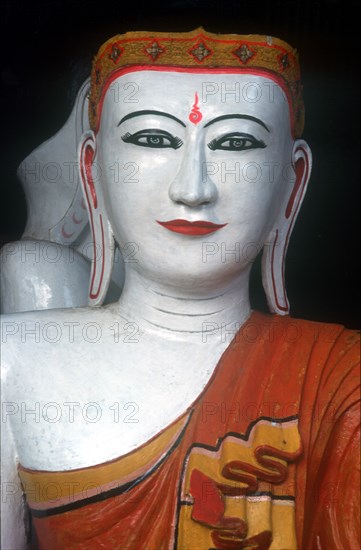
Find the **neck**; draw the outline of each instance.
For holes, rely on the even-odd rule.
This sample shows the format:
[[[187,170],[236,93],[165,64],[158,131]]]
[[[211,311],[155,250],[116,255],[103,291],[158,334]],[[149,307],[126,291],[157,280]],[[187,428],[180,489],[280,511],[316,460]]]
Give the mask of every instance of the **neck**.
[[[128,322],[136,323],[142,331],[159,333],[169,339],[193,340],[203,342],[212,341],[230,341],[251,314],[249,299],[249,279],[250,269],[244,271],[236,277],[216,289],[208,289],[202,288],[201,296],[196,297],[189,292],[160,282],[148,279],[130,267],[126,272],[125,283],[120,300],[113,306],[119,316]]]

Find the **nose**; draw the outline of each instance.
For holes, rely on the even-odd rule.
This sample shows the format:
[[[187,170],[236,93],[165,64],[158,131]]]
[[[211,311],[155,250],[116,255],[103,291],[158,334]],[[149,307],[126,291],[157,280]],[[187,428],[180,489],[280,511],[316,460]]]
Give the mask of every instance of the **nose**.
[[[205,156],[203,151],[204,145],[194,139],[188,141],[183,151],[183,156],[181,164],[177,173],[169,188],[169,196],[173,202],[191,207],[195,207],[214,202],[218,195],[217,187],[209,177],[206,168]]]

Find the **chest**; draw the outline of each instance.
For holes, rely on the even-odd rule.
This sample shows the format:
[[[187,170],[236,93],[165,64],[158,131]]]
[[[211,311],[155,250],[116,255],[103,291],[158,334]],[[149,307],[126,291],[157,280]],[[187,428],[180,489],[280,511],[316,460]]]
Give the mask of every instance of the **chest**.
[[[32,354],[29,352],[15,359],[11,376],[7,384],[7,397],[12,404],[10,419],[20,461],[25,467],[47,470],[58,470],[80,468],[105,462],[128,453],[145,443],[176,419],[196,400],[209,381],[223,351],[219,346],[200,346],[178,342],[159,342],[147,336],[135,342],[122,342],[106,341],[93,346],[89,343],[81,346],[46,346]]]
[[[109,463],[94,467],[60,474],[21,472],[24,485],[28,487],[29,498],[34,500],[38,486],[39,500],[32,504],[37,509],[39,528],[48,520],[41,515],[43,510],[50,510],[50,514],[68,512],[57,524],[57,537],[66,537],[67,531],[73,527],[72,516],[85,522],[87,540],[99,536],[107,548],[114,539],[125,548],[137,517],[137,527],[132,540],[135,548],[142,547],[145,534],[150,548],[174,547],[179,548],[211,548],[215,537],[222,537],[227,516],[237,522],[227,526],[227,535],[238,536],[241,525],[247,525],[249,538],[261,541],[267,536],[276,539],[275,549],[297,549],[294,527],[295,473],[294,462],[300,457],[301,447],[296,419],[265,419],[263,415],[250,423],[239,416],[238,405],[247,390],[242,388],[235,367],[230,374],[235,383],[233,388],[229,388],[227,371],[222,363],[214,381],[188,414],[166,429],[151,442],[127,455]],[[50,500],[45,488],[56,484],[58,500]],[[90,502],[95,511],[90,525],[87,506]],[[256,399],[264,393],[260,389],[250,397]],[[157,522],[149,523],[150,516],[159,518]],[[225,419],[223,405],[227,405],[228,415]],[[114,522],[114,515],[122,520]],[[75,493],[69,493],[71,487]],[[285,529],[285,524],[292,528]]]

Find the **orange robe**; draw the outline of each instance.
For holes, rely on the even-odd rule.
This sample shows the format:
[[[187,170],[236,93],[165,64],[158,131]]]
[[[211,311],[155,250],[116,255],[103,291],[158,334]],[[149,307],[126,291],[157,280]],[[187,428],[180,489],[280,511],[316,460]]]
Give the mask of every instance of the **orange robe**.
[[[357,333],[338,326],[253,313],[222,356],[208,385],[192,406],[178,419],[150,441],[125,456],[100,465],[64,472],[37,472],[20,467],[19,472],[32,514],[40,550],[87,550],[106,549],[153,550],[169,549],[206,550],[210,549],[331,550],[359,550],[358,527],[359,456],[358,449],[358,362],[359,353]]]

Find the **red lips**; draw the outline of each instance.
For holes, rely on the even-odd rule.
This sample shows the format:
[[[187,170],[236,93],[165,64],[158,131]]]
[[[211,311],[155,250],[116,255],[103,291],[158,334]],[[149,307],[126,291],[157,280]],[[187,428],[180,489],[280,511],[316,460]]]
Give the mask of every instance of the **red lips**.
[[[227,225],[228,224],[215,224],[211,222],[205,221],[198,221],[190,222],[186,220],[180,219],[162,222],[157,220],[160,225],[173,232],[189,235],[204,235],[212,233],[218,230]]]

